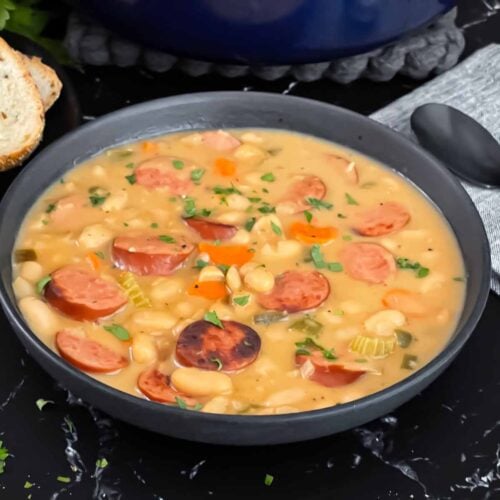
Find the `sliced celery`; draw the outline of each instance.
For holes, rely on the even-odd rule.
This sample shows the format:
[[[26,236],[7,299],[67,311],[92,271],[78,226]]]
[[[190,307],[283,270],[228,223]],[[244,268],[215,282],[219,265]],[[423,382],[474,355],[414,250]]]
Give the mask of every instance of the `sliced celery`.
[[[383,358],[391,354],[394,350],[396,342],[396,339],[393,337],[385,339],[358,335],[350,342],[349,349],[353,352],[355,352],[363,356],[367,356],[373,358]]]
[[[120,274],[118,281],[125,293],[129,299],[136,307],[141,308],[148,308],[152,307],[151,303],[149,299],[144,293],[133,274],[129,272],[125,272]]]

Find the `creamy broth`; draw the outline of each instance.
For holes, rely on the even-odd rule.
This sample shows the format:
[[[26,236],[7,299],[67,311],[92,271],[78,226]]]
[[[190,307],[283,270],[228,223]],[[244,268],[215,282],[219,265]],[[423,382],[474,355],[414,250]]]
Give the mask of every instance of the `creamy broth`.
[[[268,130],[240,130],[231,132],[175,134],[106,151],[71,170],[37,200],[19,232],[14,259],[14,288],[21,311],[37,336],[75,365],[82,367],[80,356],[96,356],[99,370],[85,370],[103,383],[137,396],[213,413],[272,414],[318,409],[358,399],[392,385],[422,367],[442,350],[456,327],[464,299],[464,268],[458,245],[444,217],[409,182],[383,166],[351,150],[304,135]],[[241,326],[235,327],[239,353],[213,354],[207,334],[226,345],[224,320],[248,326],[251,332],[241,341]],[[197,335],[203,339],[203,351],[193,339]],[[75,306],[77,300],[89,302]]]

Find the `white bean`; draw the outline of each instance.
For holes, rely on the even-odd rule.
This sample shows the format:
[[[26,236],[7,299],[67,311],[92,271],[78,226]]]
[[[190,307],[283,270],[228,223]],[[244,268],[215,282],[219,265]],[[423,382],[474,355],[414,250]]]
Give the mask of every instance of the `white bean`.
[[[262,256],[267,258],[274,259],[287,259],[291,258],[296,257],[301,254],[302,250],[302,246],[299,242],[292,240],[283,240],[278,242],[274,245],[267,243],[262,246],[261,253]]]
[[[111,194],[105,201],[102,206],[102,208],[105,212],[112,211],[119,211],[125,208],[128,200],[128,195],[126,191],[121,190]]]
[[[264,404],[267,406],[278,406],[287,405],[299,402],[305,398],[306,394],[304,390],[300,388],[292,388],[276,392],[271,395],[265,400]]]
[[[97,177],[102,178],[106,176],[106,170],[100,165],[96,165],[92,167],[92,175],[96,176]]]
[[[241,139],[245,142],[259,144],[263,142],[263,138],[260,136],[252,132],[245,132],[241,137]]]
[[[174,371],[171,376],[171,382],[176,389],[190,396],[197,397],[209,396],[216,394],[228,394],[232,392],[233,385],[230,377],[226,374],[215,371],[202,370],[193,367],[187,368],[179,368]]]
[[[234,157],[241,161],[248,162],[255,164],[261,161],[267,157],[267,153],[259,147],[249,144],[243,144],[234,151]]]
[[[134,361],[141,363],[153,363],[157,358],[157,350],[154,339],[150,336],[146,334],[135,334],[132,340],[132,353]]]
[[[203,406],[202,411],[206,413],[221,414],[227,413],[228,408],[231,401],[226,397],[222,396],[216,396],[209,401]]]
[[[276,215],[272,214],[270,215],[264,216],[257,220],[253,227],[251,231],[252,234],[261,236],[266,237],[272,236],[274,240],[278,236],[275,231],[279,229],[280,235],[283,235],[283,227],[280,219]]]
[[[268,271],[264,269],[259,267],[247,273],[244,278],[244,282],[246,286],[257,292],[263,293],[268,292],[274,287],[274,278],[273,274]]]
[[[140,329],[157,330],[163,330],[172,328],[177,323],[178,319],[171,314],[165,311],[157,311],[145,310],[143,311],[139,311],[133,314],[132,320]]]
[[[240,275],[244,277],[247,273],[257,268],[262,266],[263,265],[259,263],[254,261],[250,261],[241,266],[239,271]]]
[[[250,241],[250,233],[247,231],[243,229],[239,229],[231,239],[230,242],[233,244],[239,244],[244,245],[249,243]]]
[[[230,209],[243,211],[247,209],[250,205],[250,201],[245,197],[241,195],[237,194],[231,194],[226,197],[226,201],[228,206]]]
[[[219,215],[216,219],[218,222],[226,224],[242,224],[246,220],[248,216],[245,212],[235,211],[229,211]]]
[[[184,144],[190,146],[197,146],[202,144],[203,142],[203,136],[199,133],[194,133],[181,138],[180,141]]]
[[[214,281],[224,281],[225,277],[222,270],[215,266],[210,265],[202,268],[197,279],[201,282]]]
[[[16,297],[19,299],[27,296],[31,296],[35,295],[35,290],[33,285],[22,277],[18,276],[14,281],[12,286]]]
[[[183,301],[176,304],[175,303],[174,310],[175,314],[182,318],[186,318],[191,316],[193,314],[194,310],[194,305],[187,301]]]
[[[101,247],[111,241],[113,237],[113,232],[101,224],[95,224],[85,227],[78,238],[79,244],[84,247],[90,249],[96,249]]]
[[[355,300],[345,300],[347,301],[342,301],[339,305],[341,310],[348,314],[357,314],[362,312],[366,309],[365,308],[362,303],[354,301]]]
[[[19,307],[24,317],[31,328],[37,332],[44,334],[51,334],[55,333],[59,323],[58,319],[54,312],[50,309],[48,305],[41,300],[34,297],[23,297],[19,302]]]
[[[402,326],[407,322],[404,314],[397,310],[386,309],[386,310],[380,311],[369,317],[364,323],[366,330],[372,333],[384,336],[388,336],[393,334],[395,329]]]
[[[236,266],[231,266],[228,270],[226,274],[226,282],[228,286],[233,293],[241,289],[242,283],[240,275]]]
[[[154,303],[163,305],[171,299],[177,296],[182,293],[183,288],[183,284],[181,280],[177,278],[159,278],[153,282],[150,292],[150,297]]]
[[[38,262],[32,261],[28,261],[21,264],[19,275],[28,281],[34,283],[41,279],[44,274],[43,268]]]

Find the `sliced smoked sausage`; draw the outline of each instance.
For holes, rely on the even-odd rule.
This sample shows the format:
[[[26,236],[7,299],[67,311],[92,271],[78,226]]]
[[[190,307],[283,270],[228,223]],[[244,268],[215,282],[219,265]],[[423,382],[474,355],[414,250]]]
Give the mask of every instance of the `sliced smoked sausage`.
[[[171,237],[159,235],[141,234],[136,235],[128,235],[118,236],[114,241],[112,247],[112,258],[115,265],[119,268],[140,275],[170,275],[191,254],[195,247],[192,243],[182,236],[178,235]]]
[[[171,193],[177,195],[183,195],[189,193],[193,186],[191,180],[187,177],[188,165],[185,161],[179,158],[168,156],[158,156],[140,163],[135,170],[136,183],[148,188],[165,188]],[[175,169],[175,165],[182,167],[182,170]]]
[[[128,365],[128,360],[122,355],[103,345],[98,342],[81,336],[69,329],[63,329],[56,334],[55,344],[62,357],[75,366],[82,370],[94,373],[108,373],[116,371],[123,368]]]
[[[347,274],[354,279],[374,284],[384,283],[396,270],[396,264],[394,258],[390,252],[380,245],[371,243],[352,243],[343,248],[340,254],[340,258]]]
[[[360,235],[373,237],[386,235],[400,230],[410,221],[410,215],[406,208],[401,204],[396,202],[386,202],[357,214],[353,228]]]
[[[249,365],[257,358],[261,347],[261,340],[258,334],[251,327],[235,321],[222,321],[223,329],[205,320],[199,320],[187,326],[181,333],[177,341],[176,354],[178,361],[185,366],[193,366],[201,369],[230,371],[239,370]]]
[[[313,175],[308,175],[296,180],[291,184],[285,195],[278,205],[278,212],[289,214],[299,213],[311,208],[311,206],[307,200],[311,198],[320,200],[323,199],[327,191],[326,187],[322,180],[318,177]]]
[[[142,372],[138,377],[137,384],[140,391],[150,400],[163,403],[175,403],[177,402],[176,398],[180,398],[189,406],[194,406],[197,402],[193,399],[186,396],[178,392],[171,387],[169,381],[169,377],[165,375],[155,368],[149,368]]]
[[[268,293],[260,294],[257,299],[259,304],[266,309],[290,312],[290,313],[308,310],[315,308],[322,304],[328,297],[330,293],[330,286],[326,277],[322,274],[316,271],[306,271],[292,270],[284,273],[276,277],[274,288]]]
[[[184,219],[186,224],[198,233],[203,239],[212,240],[227,240],[232,238],[236,233],[238,229],[236,226],[210,221],[206,219],[195,217]]]
[[[51,279],[44,289],[44,295],[49,304],[63,313],[78,321],[93,321],[111,315],[127,303],[127,299],[116,284],[103,279],[94,272],[83,267],[72,265],[67,265],[51,273]]]

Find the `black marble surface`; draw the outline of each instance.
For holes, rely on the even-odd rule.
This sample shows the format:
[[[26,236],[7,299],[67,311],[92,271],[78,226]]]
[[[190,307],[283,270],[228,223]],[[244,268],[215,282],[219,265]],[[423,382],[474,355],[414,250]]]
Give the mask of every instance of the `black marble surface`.
[[[312,442],[264,448],[232,448],[203,445],[166,438],[131,427],[88,407],[62,389],[27,356],[4,318],[0,313],[0,438],[12,454],[0,479],[0,498],[8,500],[25,499],[30,493],[33,499],[148,499],[165,500],[263,498],[364,500],[383,499],[500,499],[500,371],[498,367],[500,311],[500,299],[491,294],[486,311],[477,330],[450,369],[419,396],[390,415],[357,429]],[[226,80],[213,76],[194,79],[175,73],[159,77],[135,70],[92,68],[84,72],[70,71],[70,77],[76,89],[85,119],[90,119],[129,104],[157,97],[203,90],[248,89],[295,94],[333,103],[368,114],[421,84],[402,77],[388,83],[359,82],[345,87],[326,82],[296,84],[289,80],[267,83],[252,79]],[[500,2],[496,0],[460,0],[459,22],[467,37],[466,55],[491,42],[500,43]],[[40,412],[34,404],[39,397],[54,401]],[[1,189],[5,190],[14,174],[0,174]],[[95,467],[98,458],[106,458],[110,465],[103,469]],[[271,487],[264,484],[266,473],[275,477]],[[49,123],[60,116],[56,108],[49,113]],[[69,476],[70,484],[59,483],[57,476]],[[31,489],[23,489],[26,480],[34,484]]]

